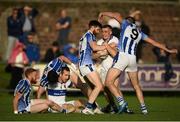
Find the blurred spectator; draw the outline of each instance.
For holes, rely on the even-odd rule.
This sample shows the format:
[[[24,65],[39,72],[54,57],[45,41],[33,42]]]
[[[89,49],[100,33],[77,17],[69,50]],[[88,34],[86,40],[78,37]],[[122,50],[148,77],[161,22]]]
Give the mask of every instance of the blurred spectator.
[[[46,51],[45,56],[43,60],[43,62],[49,63],[51,61],[60,55],[62,55],[62,52],[59,51],[59,45],[57,41],[56,41],[54,42],[53,42],[50,48]]]
[[[29,61],[28,60],[26,53],[24,51],[25,46],[21,43],[17,41],[13,50],[12,51],[11,55],[9,59],[8,64],[11,65],[11,77],[9,87],[11,89],[15,89],[16,85],[17,85],[18,81],[22,79],[23,70],[25,66],[26,65],[27,65]]]
[[[34,22],[34,20],[38,13],[37,9],[33,8],[29,6],[24,6],[23,8],[19,9],[18,16],[20,17],[20,21],[21,20],[23,25],[22,26],[23,35],[22,39],[20,39],[26,46],[27,42],[27,34],[30,32],[36,32]]]
[[[166,82],[170,80],[173,76],[174,75],[172,65],[170,59],[170,54],[161,49],[160,49],[156,47],[154,47],[153,50],[154,54],[155,54],[157,59],[157,63],[163,63],[164,64],[165,72],[164,79]]]
[[[119,39],[120,37],[120,24],[117,20],[113,19],[110,19],[108,22],[108,26],[109,24],[112,28],[112,35],[113,35]]]
[[[60,13],[60,17],[56,24],[56,28],[59,32],[58,38],[57,40],[59,43],[61,49],[66,43],[67,45],[68,40],[68,36],[71,28],[71,17],[67,16],[67,13],[65,9],[63,9]]]
[[[63,50],[64,56],[68,58],[68,59],[72,61],[72,63],[77,64],[78,62],[78,50],[75,44],[68,44],[64,46]]]
[[[5,59],[6,61],[8,60],[12,50],[15,44],[15,43],[22,34],[22,23],[18,17],[18,9],[16,8],[14,8],[12,12],[12,15],[7,18],[7,22],[8,38],[8,43],[6,53]]]
[[[28,41],[26,47],[26,53],[29,60],[29,63],[32,64],[32,65],[37,63],[38,61],[39,63],[40,57],[40,50],[38,45],[34,39],[34,35],[35,37],[34,33],[29,33],[27,37]]]
[[[133,17],[134,17],[135,21],[135,23],[139,28],[142,32],[149,36],[150,34],[150,27],[149,29],[148,25],[146,25],[143,19],[141,11],[137,10],[134,10],[130,11],[130,16]],[[141,40],[138,45],[137,50],[136,57],[137,55],[137,62],[139,63],[143,63],[142,56],[142,54],[143,48],[145,44],[145,42]]]

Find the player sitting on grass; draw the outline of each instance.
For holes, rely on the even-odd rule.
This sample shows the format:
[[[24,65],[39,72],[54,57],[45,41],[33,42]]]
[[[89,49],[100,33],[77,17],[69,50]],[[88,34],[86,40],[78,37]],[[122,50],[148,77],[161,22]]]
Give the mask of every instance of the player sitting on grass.
[[[85,100],[75,100],[66,102],[66,95],[67,89],[71,84],[70,80],[69,82],[70,74],[70,69],[67,67],[62,67],[60,74],[58,76],[56,72],[50,71],[48,74],[48,78],[47,76],[49,83],[47,89],[48,99],[51,100],[63,108],[68,111],[68,112],[66,112],[67,114],[69,111],[73,112],[77,112],[79,113],[81,112],[80,108],[85,108],[85,102],[86,104]]]
[[[55,111],[60,112],[64,111],[60,106],[53,102],[49,100],[43,99],[31,99],[30,101],[31,85],[31,84],[35,84],[37,80],[37,70],[36,70],[32,68],[29,68],[24,71],[25,78],[19,81],[18,85],[17,85],[14,93],[13,106],[14,110],[14,114],[23,113],[35,113],[44,112],[48,110],[48,108],[50,108]]]

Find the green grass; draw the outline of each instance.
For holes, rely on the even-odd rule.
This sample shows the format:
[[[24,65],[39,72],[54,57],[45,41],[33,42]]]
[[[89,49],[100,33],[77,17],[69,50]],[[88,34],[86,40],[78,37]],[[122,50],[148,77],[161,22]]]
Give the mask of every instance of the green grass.
[[[5,92],[0,92],[0,120],[22,120],[31,121],[33,120],[50,121],[54,120],[59,121],[65,120],[68,121],[111,121],[136,120],[154,120],[158,121],[163,120],[170,120],[168,121],[176,120],[180,120],[180,97],[170,96],[172,95],[154,96],[145,96],[146,103],[148,107],[149,113],[148,115],[143,115],[141,114],[139,109],[139,105],[135,96],[135,94],[131,95],[125,95],[125,97],[128,102],[129,106],[129,107],[136,113],[132,115],[122,114],[111,114],[97,115],[93,115],[71,114],[65,114],[67,115],[60,113],[53,114],[55,113],[34,114],[15,115],[13,114],[12,103],[13,95],[11,95]],[[6,66],[2,63],[0,63],[0,89],[5,88],[6,88],[9,83],[9,81],[10,75],[4,72],[4,67]],[[100,106],[102,107],[106,105],[106,102],[104,97],[103,96],[99,96],[97,100]],[[69,100],[74,99],[82,98],[85,99],[85,97],[68,97]]]
[[[179,106],[180,108],[180,98],[178,97],[168,97],[162,96],[164,97],[156,96],[149,96],[145,97],[146,101],[147,106],[148,104],[149,113],[148,115],[144,115],[140,114],[139,105],[137,101],[136,97],[131,95],[125,96],[129,104],[129,107],[134,110],[135,114],[131,115],[123,114],[113,114],[93,115],[85,115],[72,113],[72,114],[53,113],[35,114],[13,115],[12,104],[12,100],[13,96],[6,93],[0,93],[0,120],[27,120],[25,121],[33,120],[50,121],[54,120],[59,121],[65,120],[70,121],[81,121],[79,120],[86,121],[95,121],[93,120],[100,121],[112,121],[119,120],[117,121],[124,120],[172,120],[180,120],[180,116],[179,115],[180,111]],[[104,106],[106,104],[105,100],[103,96],[99,96],[97,101],[101,105],[99,106]],[[70,97],[67,99],[74,99],[83,98],[85,97]]]

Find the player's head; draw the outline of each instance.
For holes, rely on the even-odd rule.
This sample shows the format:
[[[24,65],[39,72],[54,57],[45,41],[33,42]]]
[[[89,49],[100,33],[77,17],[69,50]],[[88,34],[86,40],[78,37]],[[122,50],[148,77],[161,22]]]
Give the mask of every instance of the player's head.
[[[109,25],[103,25],[102,28],[102,35],[104,40],[106,40],[110,38],[112,34],[112,27]]]
[[[30,81],[32,84],[37,82],[37,77],[38,79],[37,74],[38,76],[38,70],[31,68],[27,68],[24,72],[25,77],[30,80]]]
[[[47,78],[49,85],[53,85],[57,83],[58,81],[58,79],[59,75],[54,71],[52,70],[48,72]]]
[[[67,67],[62,67],[62,69],[60,73],[59,78],[63,83],[64,81],[64,83],[68,81],[70,77],[70,69]]]
[[[98,34],[100,31],[102,27],[101,23],[100,23],[96,20],[91,20],[89,23],[89,30],[90,28],[93,32],[93,34]]]
[[[135,19],[132,17],[129,16],[125,18],[127,21],[133,24],[135,24]]]

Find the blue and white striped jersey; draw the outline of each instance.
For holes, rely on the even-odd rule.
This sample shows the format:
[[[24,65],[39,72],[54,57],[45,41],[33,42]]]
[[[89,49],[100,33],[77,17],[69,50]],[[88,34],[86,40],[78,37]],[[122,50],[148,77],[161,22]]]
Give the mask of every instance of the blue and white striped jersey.
[[[47,87],[48,83],[47,77],[48,73],[48,72],[53,70],[54,71],[58,74],[60,74],[60,72],[63,66],[64,68],[66,65],[66,63],[65,63],[58,58],[55,59],[48,63],[45,69],[44,70],[42,77],[40,81],[40,85],[43,87]]]
[[[21,79],[15,89],[14,94],[15,97],[16,93],[18,93],[18,92],[22,94],[22,97],[19,99],[18,104],[18,111],[21,111],[26,110],[26,109],[30,103],[30,98],[31,88],[30,81],[26,80],[28,79],[23,79],[22,81]]]
[[[96,38],[94,34],[89,31],[87,32],[86,32],[80,40],[79,45],[79,57],[80,55],[79,60],[79,66],[87,65],[92,64],[93,64],[92,55],[92,51],[93,51],[91,47],[90,46],[90,42],[92,41],[96,41]]]
[[[120,52],[124,52],[131,55],[136,55],[136,50],[137,46],[141,39],[142,40],[143,40],[147,38],[148,36],[138,29],[136,25],[129,22],[125,19],[125,21],[124,19],[121,25],[121,30],[120,37],[119,41],[118,48],[120,51]]]

